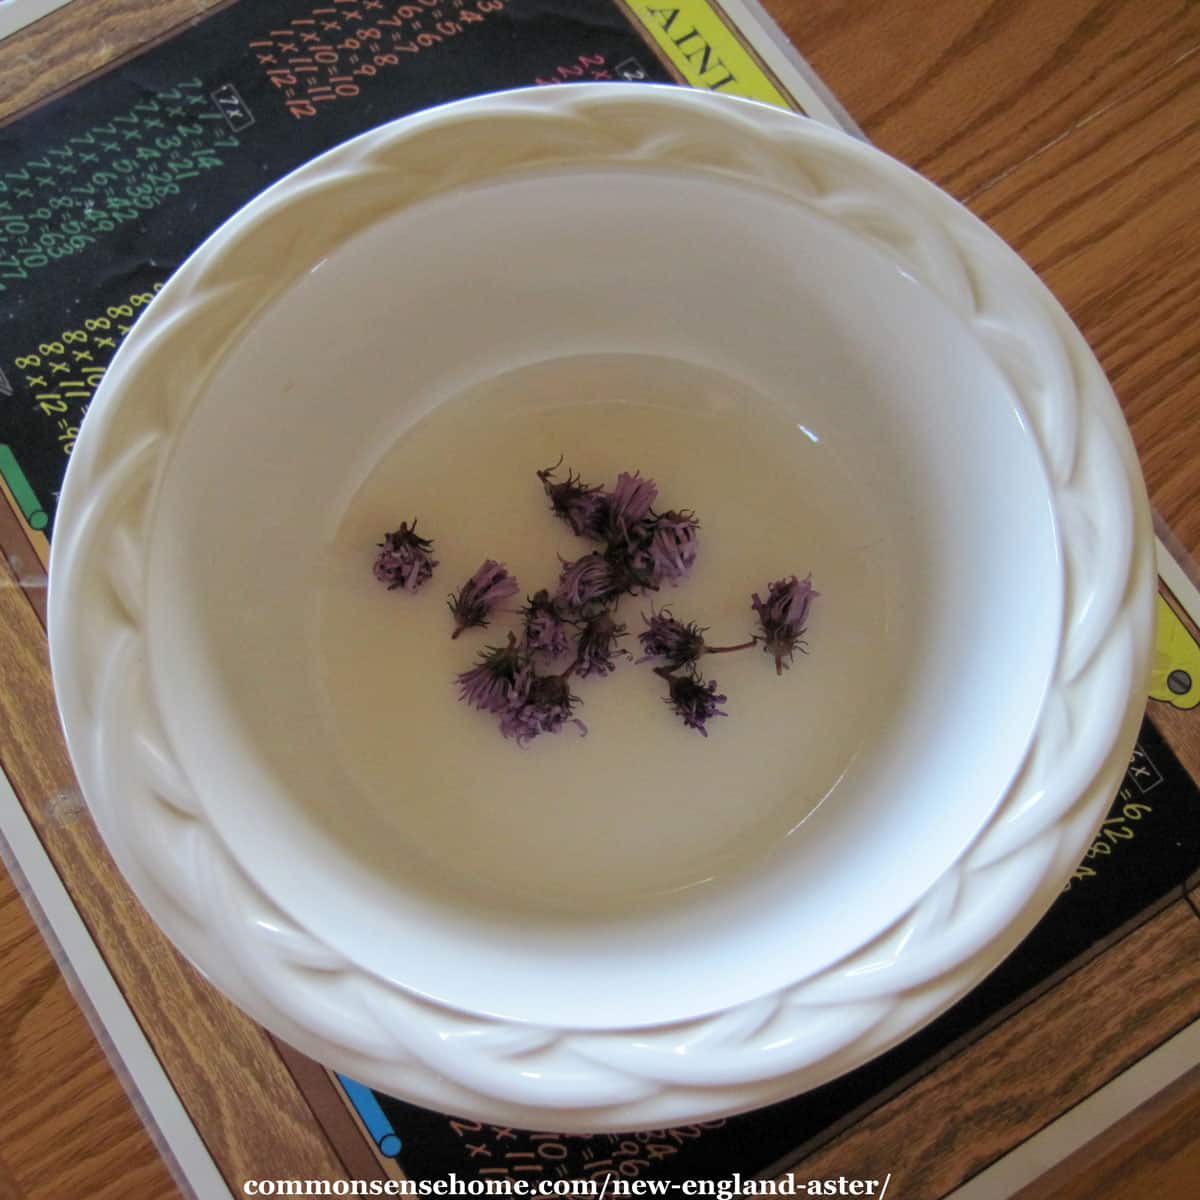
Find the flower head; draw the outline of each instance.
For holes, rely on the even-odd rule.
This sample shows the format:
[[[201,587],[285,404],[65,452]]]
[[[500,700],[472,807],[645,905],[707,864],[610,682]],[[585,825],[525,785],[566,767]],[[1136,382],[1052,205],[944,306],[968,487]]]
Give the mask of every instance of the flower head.
[[[593,552],[563,566],[556,596],[558,604],[567,610],[578,612],[596,604],[604,604],[618,595],[622,589],[612,564],[605,555]]]
[[[707,738],[706,722],[713,717],[728,715],[717,706],[727,701],[726,695],[716,693],[716,681],[704,682],[696,676],[690,675],[668,676],[669,694],[665,700],[681,718],[686,726],[696,730]]]
[[[375,578],[388,585],[388,590],[401,589],[410,592],[416,592],[432,575],[437,563],[431,556],[433,541],[415,534],[416,519],[412,523],[402,522],[398,530],[385,534],[373,567]]]
[[[802,581],[793,576],[770,584],[766,601],[761,600],[757,592],[752,595],[752,606],[756,612],[763,635],[762,639],[764,651],[774,656],[778,675],[790,662],[796,649],[803,649],[802,639],[812,601],[819,594],[813,589],[810,576]]]
[[[455,619],[455,629],[452,637],[456,638],[466,629],[476,627],[486,627],[493,610],[499,603],[518,593],[519,587],[515,578],[511,576],[503,565],[489,559],[485,561],[457,593],[451,593],[447,603]]]
[[[522,748],[542,733],[558,733],[567,722],[575,724],[584,736],[587,732],[586,725],[572,715],[579,698],[571,693],[567,679],[562,675],[538,675],[526,667],[520,674],[516,682],[513,700],[501,717],[500,730],[505,737],[514,739]]]
[[[635,526],[629,539],[614,537],[604,553],[612,571],[614,595],[631,594],[642,594],[659,590],[660,578],[655,574],[653,561],[642,549],[648,542],[649,532],[648,521]]]
[[[527,605],[521,610],[524,618],[525,644],[531,652],[542,654],[551,660],[565,654],[569,647],[567,628],[557,604],[546,589],[542,589],[529,599]]]
[[[476,666],[458,675],[459,699],[471,707],[494,714],[506,712],[518,697],[517,682],[525,668],[525,661],[514,636],[510,634],[506,646],[487,648],[480,654]]]
[[[647,628],[638,637],[645,653],[639,663],[661,657],[667,670],[673,671],[696,662],[705,651],[704,630],[695,623],[683,623],[672,616],[669,610],[664,609],[648,617],[642,616]]]
[[[648,518],[658,491],[656,483],[649,479],[643,479],[639,473],[630,474],[623,471],[618,477],[616,486],[607,498],[608,510],[607,514],[609,539],[620,537],[628,538],[633,527]]]
[[[578,639],[575,673],[581,677],[606,675],[614,669],[616,655],[628,656],[628,652],[617,649],[616,642],[627,633],[625,625],[615,622],[610,614],[602,611],[584,624]]]
[[[577,475],[569,471],[565,480],[555,481],[554,474],[561,462],[537,472],[556,515],[566,522],[576,535],[602,541],[608,517],[608,501],[600,486],[584,486]]]
[[[634,558],[641,572],[656,583],[668,581],[675,585],[690,572],[697,556],[699,524],[691,512],[668,511],[643,524],[638,546],[634,553]]]

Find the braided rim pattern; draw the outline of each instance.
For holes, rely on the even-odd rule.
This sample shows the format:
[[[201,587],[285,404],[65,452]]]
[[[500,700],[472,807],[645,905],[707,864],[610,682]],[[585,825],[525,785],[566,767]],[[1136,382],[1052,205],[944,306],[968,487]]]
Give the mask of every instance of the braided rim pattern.
[[[910,1035],[978,982],[1036,924],[1078,862],[1120,781],[1140,720],[1152,638],[1154,578],[1149,510],[1128,431],[1101,369],[1065,313],[1014,252],[954,200],[880,152],[802,118],[751,103],[673,88],[601,84],[539,89],[461,102],[381,127],[325,154],[256,198],[201,246],[150,305],[115,358],[84,423],[64,486],[52,554],[49,628],[53,668],[71,754],[98,825],[133,889],[171,938],[213,983],[271,1031],[321,1061],[413,1103],[484,1120],[573,1132],[656,1128],[744,1111],[825,1083]],[[1032,743],[1008,793],[954,866],[890,930],[818,975],[708,1017],[652,1028],[582,1031],[501,1021],[438,1005],[364,971],[280,910],[238,866],[183,774],[152,702],[144,640],[145,566],[158,477],[223,348],[242,336],[267,305],[315,262],[370,223],[402,207],[466,186],[563,166],[674,167],[773,191],[866,239],[958,314],[1008,380],[1044,463],[1061,550],[1065,611],[1056,664]]]

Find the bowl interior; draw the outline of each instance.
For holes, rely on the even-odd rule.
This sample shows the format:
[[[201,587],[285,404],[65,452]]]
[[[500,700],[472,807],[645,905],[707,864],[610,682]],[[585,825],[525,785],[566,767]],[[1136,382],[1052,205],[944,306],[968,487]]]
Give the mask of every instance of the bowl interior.
[[[1038,452],[1002,375],[957,317],[870,244],[797,204],[696,172],[599,168],[538,173],[452,194],[389,216],[317,263],[229,347],[180,437],[156,501],[149,572],[150,675],[180,761],[234,855],[284,910],[367,969],[462,1009],[579,1028],[661,1022],[716,1010],[815,973],[892,924],[961,854],[1003,795],[1027,747],[1058,646],[1063,592],[1053,516]],[[661,507],[694,507],[703,525],[694,578],[655,599],[730,644],[753,633],[750,593],[785,575],[811,573],[818,590],[805,654],[780,678],[758,650],[707,660],[729,710],[704,740],[674,719],[648,666],[621,665],[611,678],[578,684],[587,737],[568,731],[520,750],[456,701],[452,678],[516,622],[452,641],[443,598],[489,556],[508,563],[527,593],[554,584],[559,563],[588,549],[552,519],[534,472],[560,458],[591,481],[636,469],[658,480]],[[379,536],[414,516],[437,543],[438,573],[421,595],[388,594],[370,575]],[[635,634],[651,601],[625,599],[620,613]]]

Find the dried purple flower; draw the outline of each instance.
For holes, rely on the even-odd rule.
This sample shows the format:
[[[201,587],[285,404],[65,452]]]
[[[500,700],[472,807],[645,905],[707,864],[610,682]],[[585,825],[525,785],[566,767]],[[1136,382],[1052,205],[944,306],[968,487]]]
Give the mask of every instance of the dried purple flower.
[[[617,649],[616,642],[627,633],[625,625],[615,622],[608,612],[601,612],[586,622],[579,635],[574,670],[581,677],[606,675],[614,669],[616,655],[628,655],[627,651]]]
[[[717,706],[727,701],[726,695],[716,693],[716,681],[705,682],[691,674],[679,676],[667,675],[669,695],[665,700],[682,719],[687,727],[693,728],[707,738],[706,722],[714,717],[728,715]]]
[[[474,708],[494,714],[508,711],[517,699],[517,681],[525,667],[525,661],[514,636],[510,634],[506,646],[486,648],[480,655],[476,666],[457,676],[460,700]]]
[[[615,537],[629,537],[634,526],[648,518],[658,490],[656,483],[649,479],[643,479],[639,473],[630,474],[623,471],[618,477],[616,486],[608,496],[608,533],[610,540]]]
[[[603,553],[611,574],[611,594],[614,598],[624,594],[638,594],[658,590],[657,581],[649,572],[636,550],[637,542],[631,542],[616,536]]]
[[[501,717],[500,730],[505,737],[512,738],[523,747],[536,737],[544,733],[558,733],[568,721],[576,725],[583,736],[588,732],[585,724],[572,715],[579,698],[570,692],[566,674],[541,676],[526,668],[521,673],[516,682],[513,701]]]
[[[447,603],[455,619],[455,628],[451,638],[456,638],[466,629],[476,627],[486,627],[493,609],[501,602],[518,593],[519,587],[516,579],[511,576],[503,565],[489,559],[485,561],[457,593],[451,593]]]
[[[562,462],[561,457],[558,464],[537,472],[556,515],[565,521],[577,536],[587,537],[596,540],[603,540],[608,516],[608,501],[600,486],[583,486],[579,476],[568,470],[567,479],[561,482],[554,479],[554,473]]]
[[[656,583],[666,581],[676,584],[690,572],[697,556],[699,524],[693,513],[673,510],[655,517],[643,533],[634,557],[641,572]]]
[[[524,618],[525,644],[531,652],[541,654],[551,660],[566,653],[569,648],[567,628],[557,605],[547,590],[542,589],[529,599],[527,605],[521,610]]]
[[[707,644],[704,637],[707,629],[694,623],[684,623],[673,617],[668,609],[664,609],[648,618],[642,615],[647,628],[638,636],[646,654],[636,662],[644,662],[660,657],[666,661],[655,671],[666,676],[679,669],[694,664],[702,655],[730,653],[751,648],[759,641],[756,637],[739,644],[716,647]]]
[[[398,530],[385,534],[373,567],[375,578],[388,585],[388,590],[401,589],[410,592],[416,592],[432,575],[437,563],[431,556],[433,541],[415,534],[415,518],[411,526],[406,522],[402,522]]]
[[[812,588],[811,576],[799,581],[796,576],[774,582],[769,585],[767,601],[762,601],[757,593],[753,593],[752,606],[757,613],[762,633],[764,651],[774,656],[778,675],[790,662],[796,649],[803,649],[802,639],[812,601],[819,594]]]
[[[673,671],[696,662],[705,649],[704,634],[705,630],[694,623],[683,623],[672,616],[669,610],[665,609],[648,616],[642,615],[647,628],[638,636],[645,653],[637,662],[643,662],[657,658],[663,659],[666,670]]]
[[[593,552],[563,566],[556,597],[558,604],[568,610],[578,612],[596,604],[604,604],[619,594],[622,589],[618,577],[606,556]]]

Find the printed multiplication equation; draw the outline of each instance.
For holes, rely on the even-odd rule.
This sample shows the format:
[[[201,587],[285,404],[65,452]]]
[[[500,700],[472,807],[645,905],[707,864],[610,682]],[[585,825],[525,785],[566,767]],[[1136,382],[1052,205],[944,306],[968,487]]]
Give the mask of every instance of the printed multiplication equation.
[[[271,85],[277,90],[291,115],[297,119],[317,117],[323,105],[358,96],[365,82],[419,55],[463,36],[504,10],[508,0],[415,0],[399,4],[385,0],[330,0],[289,21],[285,28],[271,30],[248,44]]]
[[[562,1178],[600,1180],[609,1177],[632,1179],[654,1170],[655,1164],[680,1154],[703,1138],[708,1131],[722,1128],[727,1121],[717,1120],[676,1128],[621,1135],[571,1136],[549,1133],[532,1133],[465,1120],[452,1120],[450,1124],[473,1171],[482,1178]]]
[[[610,81],[621,77],[616,75],[604,54],[580,54],[574,61],[558,65],[554,71],[537,76],[534,82],[538,85],[553,85],[570,82]]]
[[[1155,811],[1147,796],[1163,783],[1163,775],[1139,742],[1135,748],[1123,782],[1113,806],[1081,862],[1063,890],[1068,891],[1077,882],[1097,877],[1103,862],[1118,853],[1122,844],[1137,838],[1139,823]]]
[[[538,75],[534,80],[535,84],[544,86],[575,82],[617,81],[638,82],[650,80],[650,76],[640,62],[634,58],[627,58],[613,66],[604,53],[579,54],[573,61],[558,65],[553,71]]]
[[[197,79],[189,79],[133,104],[128,110],[45,149],[20,164],[0,171],[0,292],[12,288],[55,261],[78,254],[121,225],[138,221],[181,192],[187,182],[223,165],[222,153],[240,143]]]
[[[78,327],[59,331],[13,359],[13,364],[32,395],[34,408],[53,426],[54,439],[65,456],[74,448],[80,424],[103,375],[122,340],[139,314],[163,285],[158,281],[147,290],[135,293],[83,319]]]

